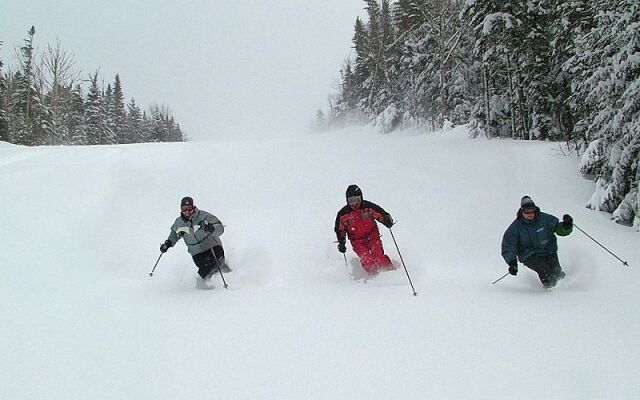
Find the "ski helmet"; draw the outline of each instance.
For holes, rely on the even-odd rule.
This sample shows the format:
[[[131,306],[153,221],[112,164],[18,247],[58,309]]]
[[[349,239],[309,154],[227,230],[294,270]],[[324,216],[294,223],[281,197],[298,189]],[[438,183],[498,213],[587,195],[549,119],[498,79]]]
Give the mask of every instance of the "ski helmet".
[[[358,196],[362,201],[362,191],[357,185],[353,184],[349,186],[348,187],[346,191],[346,198]]]

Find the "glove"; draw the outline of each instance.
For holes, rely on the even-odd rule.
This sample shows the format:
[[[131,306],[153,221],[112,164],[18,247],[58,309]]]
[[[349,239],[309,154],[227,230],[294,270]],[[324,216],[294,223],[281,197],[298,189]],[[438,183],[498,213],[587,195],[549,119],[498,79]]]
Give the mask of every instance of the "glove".
[[[165,253],[173,245],[171,241],[170,240],[166,240],[160,247],[160,249],[161,253]]]
[[[564,214],[562,219],[563,223],[569,227],[571,227],[573,224],[573,219],[570,215],[566,214]]]
[[[390,228],[394,225],[392,217],[388,214],[384,216],[382,222],[381,222],[385,227]]]
[[[202,229],[207,232],[210,233],[214,231],[215,230],[215,226],[207,221],[203,221]]]
[[[510,274],[516,276],[518,272],[518,269],[517,260],[514,259],[508,263],[509,267],[508,271],[509,273]]]
[[[339,241],[338,246],[338,251],[341,253],[345,253],[346,251],[346,246],[345,241]]]

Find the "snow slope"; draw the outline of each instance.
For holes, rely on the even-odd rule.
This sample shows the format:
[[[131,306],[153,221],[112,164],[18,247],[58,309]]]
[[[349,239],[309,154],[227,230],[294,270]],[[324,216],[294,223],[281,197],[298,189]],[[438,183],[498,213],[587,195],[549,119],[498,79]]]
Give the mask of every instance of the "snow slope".
[[[0,319],[0,399],[399,399],[633,399],[640,398],[638,316],[640,252],[637,231],[610,222],[608,215],[583,208],[594,187],[577,173],[578,158],[563,155],[557,143],[469,140],[463,127],[445,134],[425,135],[410,134],[378,135],[363,128],[286,140],[240,141],[86,147],[81,148],[0,146],[0,207],[5,212],[0,237]],[[559,240],[559,255],[568,277],[553,291],[543,291],[534,273],[523,267],[519,275],[491,284],[508,270],[500,256],[500,239],[526,193],[545,211],[559,216],[569,212],[580,226],[630,263],[625,267],[579,232]],[[348,250],[349,266],[335,249],[333,225],[336,212],[344,203],[344,189],[353,182],[361,186],[365,197],[381,205],[398,221],[393,231],[419,296],[413,296],[402,267],[367,281],[350,278],[359,268],[354,254]],[[232,272],[227,275],[228,291],[217,279],[213,292],[194,289],[195,268],[182,242],[162,257],[152,279],[149,274],[184,195],[192,195],[199,207],[215,214],[227,225],[223,240]],[[397,263],[400,259],[387,230],[382,228],[385,250]]]

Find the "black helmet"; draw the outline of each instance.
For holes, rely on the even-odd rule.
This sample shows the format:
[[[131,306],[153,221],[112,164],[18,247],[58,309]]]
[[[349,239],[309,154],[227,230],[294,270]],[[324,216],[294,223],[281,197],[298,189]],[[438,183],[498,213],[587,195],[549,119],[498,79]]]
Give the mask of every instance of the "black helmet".
[[[359,196],[362,201],[362,191],[357,185],[353,184],[349,186],[348,187],[346,191],[346,198]]]
[[[182,198],[181,203],[181,207],[183,206],[190,205],[194,205],[192,197],[187,196],[187,197]]]

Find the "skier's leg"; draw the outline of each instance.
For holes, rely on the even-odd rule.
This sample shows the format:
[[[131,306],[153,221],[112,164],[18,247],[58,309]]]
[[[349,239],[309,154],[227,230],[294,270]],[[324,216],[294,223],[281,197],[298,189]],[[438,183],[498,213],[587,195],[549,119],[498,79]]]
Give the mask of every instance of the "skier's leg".
[[[394,267],[389,257],[384,254],[382,243],[379,236],[377,236],[372,238],[370,245],[371,252],[375,260],[376,265],[380,267],[388,269]]]
[[[193,256],[193,260],[198,268],[198,274],[202,279],[206,280],[210,278],[216,268],[217,268],[215,259],[213,254],[210,249],[206,251]]]
[[[359,239],[351,241],[352,247],[354,251],[359,257],[363,268],[366,272],[371,274],[375,273],[377,269],[375,264],[375,260],[369,249],[368,240]]]
[[[227,273],[232,271],[226,262],[226,260],[223,247],[220,245],[212,247],[219,266],[223,273]],[[218,271],[213,271],[216,272]]]
[[[533,256],[523,261],[522,261],[524,265],[531,269],[537,273],[541,282],[545,288],[551,287],[555,286],[556,281],[551,275],[551,268],[549,264],[543,257],[537,256]]]
[[[550,275],[556,281],[561,279],[565,277],[565,272],[563,271],[559,261],[557,253],[552,253],[543,257],[548,264],[549,265]]]

